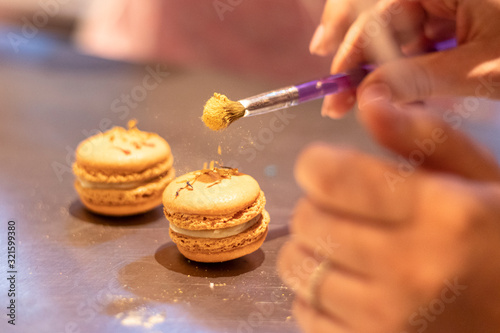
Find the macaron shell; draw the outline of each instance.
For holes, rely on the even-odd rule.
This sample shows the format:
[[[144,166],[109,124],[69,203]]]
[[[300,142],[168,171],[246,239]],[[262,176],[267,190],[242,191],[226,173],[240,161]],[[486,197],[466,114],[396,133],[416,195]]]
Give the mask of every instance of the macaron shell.
[[[185,248],[178,247],[179,252],[181,252],[186,258],[197,262],[212,263],[223,262],[236,259],[252,253],[258,250],[262,245],[267,235],[267,229],[264,235],[258,239],[254,242],[242,247],[236,248],[232,250],[224,252],[216,253],[210,254],[212,253],[194,252],[190,251]]]
[[[163,202],[166,211],[170,214],[176,213],[207,216],[220,216],[233,214],[250,206],[257,198],[261,192],[259,185],[255,179],[248,175],[240,173],[233,175],[223,177],[212,171],[206,171],[202,170],[189,173],[179,177],[167,186],[163,195]]]
[[[255,251],[261,246],[268,232],[268,226],[270,219],[268,212],[263,209],[261,221],[243,232],[234,236],[218,239],[190,237],[176,233],[169,229],[169,233],[172,240],[177,246],[180,252],[189,259],[202,262],[220,262],[234,259]]]
[[[264,193],[260,191],[259,195],[255,201],[249,206],[241,210],[231,214],[218,216],[210,216],[194,214],[171,213],[165,206],[164,209],[164,213],[169,222],[180,228],[191,230],[211,230],[232,227],[247,222],[259,214],[263,211],[266,203],[266,199]]]
[[[148,201],[137,204],[122,205],[118,206],[110,205],[111,206],[97,205],[89,202],[82,198],[81,200],[85,207],[91,211],[98,214],[102,215],[111,216],[127,216],[139,214],[144,213],[153,209],[161,204],[161,196],[155,197]]]
[[[110,130],[93,136],[80,143],[76,151],[76,163],[86,169],[96,169],[105,174],[116,173],[122,174],[127,173],[138,173],[166,160],[171,154],[170,147],[166,141],[155,133],[144,132],[134,128],[127,130],[120,127],[115,127]]]
[[[78,193],[83,204],[92,211],[105,215],[122,216],[140,213],[153,208],[161,204],[162,198],[162,194],[165,188],[172,180],[175,176],[175,169],[171,168],[165,176],[157,179],[156,180],[134,188],[126,190],[108,189],[100,189],[86,188],[82,187],[78,181],[75,181],[74,187]]]
[[[98,169],[87,168],[76,163],[73,164],[73,172],[77,177],[90,182],[103,183],[121,183],[139,181],[150,179],[158,176],[166,172],[172,168],[173,162],[174,160],[172,154],[163,161],[151,167],[140,172],[128,173],[123,173],[111,172],[108,170],[103,171]]]

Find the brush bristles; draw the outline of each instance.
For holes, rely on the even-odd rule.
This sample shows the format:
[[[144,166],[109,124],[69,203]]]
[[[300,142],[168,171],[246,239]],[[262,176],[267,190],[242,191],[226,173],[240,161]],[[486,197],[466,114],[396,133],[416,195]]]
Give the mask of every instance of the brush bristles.
[[[222,94],[215,93],[205,104],[202,119],[206,126],[215,131],[218,131],[226,128],[234,121],[244,116],[245,112],[245,108],[241,103],[232,101]]]

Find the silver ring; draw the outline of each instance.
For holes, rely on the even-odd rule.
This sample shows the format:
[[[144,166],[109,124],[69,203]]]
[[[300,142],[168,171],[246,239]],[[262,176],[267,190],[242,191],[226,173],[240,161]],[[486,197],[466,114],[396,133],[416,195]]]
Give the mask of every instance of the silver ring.
[[[314,270],[311,275],[309,281],[309,301],[310,305],[318,311],[322,311],[322,307],[319,298],[319,289],[323,279],[325,273],[331,265],[330,260],[324,259]]]

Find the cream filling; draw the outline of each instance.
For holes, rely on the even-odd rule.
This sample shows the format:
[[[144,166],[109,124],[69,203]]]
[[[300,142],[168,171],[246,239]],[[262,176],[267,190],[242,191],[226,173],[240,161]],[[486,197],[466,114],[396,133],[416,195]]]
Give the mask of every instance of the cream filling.
[[[117,183],[91,182],[81,178],[77,177],[78,181],[83,188],[92,189],[113,189],[124,190],[136,188],[143,185],[150,183],[166,175],[168,173],[162,173],[164,174],[145,180]]]
[[[83,188],[94,189],[130,189],[138,187],[141,185],[148,183],[150,181],[138,181],[123,183],[103,183],[91,182],[78,178],[78,180],[80,184]]]
[[[227,228],[210,230],[190,230],[178,227],[170,223],[170,228],[175,232],[182,235],[191,237],[200,238],[223,238],[233,236],[245,231],[261,220],[263,214],[259,214],[247,222],[239,225]]]

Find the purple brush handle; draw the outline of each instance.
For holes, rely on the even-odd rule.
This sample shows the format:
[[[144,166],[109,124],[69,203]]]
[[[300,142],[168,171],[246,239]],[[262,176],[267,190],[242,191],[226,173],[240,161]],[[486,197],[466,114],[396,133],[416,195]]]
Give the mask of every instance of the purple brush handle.
[[[372,71],[375,67],[374,65],[367,65],[360,68],[349,71],[345,73],[331,75],[327,77],[309,82],[270,91],[244,99],[238,101],[245,109],[244,117],[259,115],[300,104],[305,102],[323,97],[327,95],[347,91],[356,88],[368,73]],[[438,44],[434,46],[434,51],[439,50],[444,50],[455,47],[456,43],[453,39]]]
[[[367,66],[344,73],[332,75],[316,80],[297,85],[298,93],[299,97],[298,102],[301,103],[320,98],[330,94],[341,92],[355,88],[371,70],[371,68]]]
[[[374,66],[365,66],[340,74],[336,74],[316,80],[297,85],[299,98],[298,99],[298,103],[306,102],[312,100],[324,97],[326,95],[337,93],[352,89],[358,86],[365,76],[374,69]],[[456,39],[451,39],[435,44],[434,46],[430,51],[441,51],[451,49],[456,47],[457,43]]]

